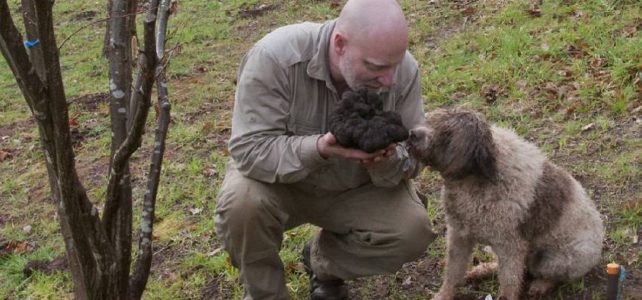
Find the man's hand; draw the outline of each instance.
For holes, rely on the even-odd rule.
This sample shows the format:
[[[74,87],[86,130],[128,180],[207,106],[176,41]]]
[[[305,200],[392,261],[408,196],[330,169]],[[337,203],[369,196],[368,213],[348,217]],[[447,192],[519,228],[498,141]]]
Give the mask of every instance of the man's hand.
[[[388,145],[385,149],[381,150],[384,151],[382,155],[379,155],[371,159],[367,160],[362,160],[361,163],[365,165],[367,167],[369,167],[389,157],[394,154],[395,154],[396,150],[396,143],[395,143]]]
[[[338,144],[335,137],[332,133],[328,132],[317,140],[317,149],[321,156],[325,158],[334,157],[340,157],[345,159],[356,160],[367,166],[378,162],[395,153],[396,144],[390,144],[387,148],[371,153],[356,149],[345,148]]]

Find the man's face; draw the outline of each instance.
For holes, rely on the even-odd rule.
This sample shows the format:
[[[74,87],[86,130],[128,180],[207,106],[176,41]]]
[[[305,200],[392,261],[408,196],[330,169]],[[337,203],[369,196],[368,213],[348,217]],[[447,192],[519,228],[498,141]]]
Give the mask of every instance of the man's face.
[[[371,90],[382,91],[388,91],[393,84],[395,69],[402,60],[405,54],[405,48],[396,47],[396,49],[388,45],[375,43],[370,43],[370,45],[361,45],[358,43],[352,43],[345,46],[345,51],[339,60],[339,69],[347,84],[353,91],[364,87]]]

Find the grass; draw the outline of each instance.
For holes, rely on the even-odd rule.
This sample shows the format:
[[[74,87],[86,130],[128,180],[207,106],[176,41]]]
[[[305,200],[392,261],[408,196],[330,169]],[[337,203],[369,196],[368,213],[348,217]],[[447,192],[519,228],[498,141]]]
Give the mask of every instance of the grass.
[[[607,231],[602,262],[618,261],[632,272],[625,288],[631,300],[642,285],[642,249],[632,242],[642,229],[642,144],[640,117],[642,102],[642,10],[636,1],[597,0],[579,1],[546,1],[535,7],[532,1],[435,1],[401,0],[411,28],[410,50],[421,65],[424,103],[427,110],[446,105],[466,105],[484,113],[490,121],[511,128],[540,146],[555,162],[571,171],[585,186],[604,216]],[[229,133],[237,66],[243,54],[255,41],[278,26],[300,21],[324,21],[339,14],[331,1],[272,1],[240,0],[218,1],[194,0],[180,3],[178,14],[171,19],[168,47],[172,49],[169,86],[172,105],[172,117],[157,204],[154,246],[155,258],[145,299],[240,299],[243,293],[239,278],[214,231],[213,211],[228,157],[225,147]],[[52,203],[37,132],[26,105],[4,60],[0,66],[0,149],[13,155],[0,164],[0,239],[34,246],[25,252],[13,252],[0,257],[0,298],[71,299],[72,285],[69,272],[25,276],[21,271],[29,260],[51,259],[65,254],[55,210]],[[69,105],[84,139],[74,147],[81,176],[92,200],[100,207],[105,194],[104,186],[110,145],[108,103],[101,99],[90,109],[86,103],[89,95],[108,92],[108,65],[100,55],[102,45],[104,8],[91,1],[57,1],[54,7],[58,43],[68,38],[60,53],[67,97],[75,100]],[[351,283],[353,297],[364,299],[426,299],[439,288],[445,247],[443,212],[439,203],[439,175],[425,170],[417,181],[428,198],[427,212],[440,235],[420,260],[406,265],[396,274],[356,280]],[[293,299],[305,299],[309,282],[299,262],[300,249],[318,228],[303,226],[286,233],[280,254],[286,268],[288,287]],[[587,299],[601,299],[605,284],[601,264],[584,278],[561,286],[553,296],[558,300],[581,294]],[[149,152],[153,142],[148,135],[133,161],[135,208],[140,209]],[[462,288],[460,292],[478,299],[499,289],[495,278]],[[256,17],[242,18],[241,11],[260,4],[274,5],[274,9]],[[14,16],[19,16],[17,0],[10,1]],[[482,262],[488,260],[487,254],[477,251],[475,257]],[[147,131],[153,132],[152,119]],[[135,212],[135,227],[140,214]],[[22,230],[29,224],[31,231]]]

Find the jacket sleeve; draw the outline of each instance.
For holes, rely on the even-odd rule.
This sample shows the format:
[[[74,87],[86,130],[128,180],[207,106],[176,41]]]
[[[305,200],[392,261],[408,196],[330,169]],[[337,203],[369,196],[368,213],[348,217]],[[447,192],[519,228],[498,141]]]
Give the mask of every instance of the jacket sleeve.
[[[404,179],[415,178],[424,166],[409,154],[404,143],[400,143],[396,149],[396,153],[385,160],[378,163],[368,168],[369,175],[374,185],[388,187],[396,186]],[[411,129],[424,123],[425,117],[421,95],[420,73],[415,62],[412,58],[411,70],[414,70],[407,84],[403,86],[400,93],[397,98],[395,111],[400,114],[405,127]]]
[[[289,111],[290,107],[288,73],[287,66],[280,65],[273,55],[268,51],[256,44],[242,60],[237,81],[238,83],[232,120],[232,131],[229,143],[229,151],[238,169],[242,174],[260,181],[272,183],[276,182],[287,183],[299,181],[325,162],[318,152],[316,145],[317,140],[322,135],[300,136],[290,136],[286,135]]]

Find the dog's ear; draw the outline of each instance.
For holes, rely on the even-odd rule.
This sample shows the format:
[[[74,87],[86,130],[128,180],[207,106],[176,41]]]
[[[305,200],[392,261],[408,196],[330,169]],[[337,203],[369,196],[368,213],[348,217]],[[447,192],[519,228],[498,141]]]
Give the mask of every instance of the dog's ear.
[[[450,140],[447,148],[443,154],[446,159],[445,169],[442,173],[447,177],[458,179],[471,175],[476,175],[494,181],[497,175],[496,159],[495,154],[496,149],[494,144],[491,130],[488,124],[475,113],[466,111],[457,111],[450,115],[447,121],[451,130],[450,135]]]

